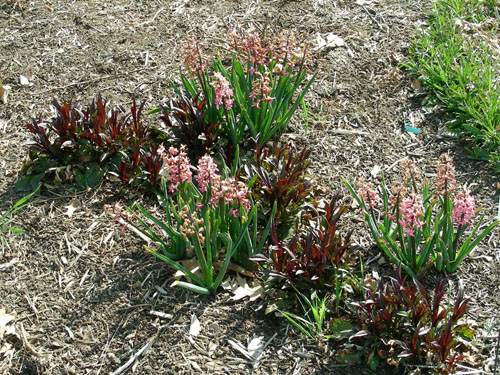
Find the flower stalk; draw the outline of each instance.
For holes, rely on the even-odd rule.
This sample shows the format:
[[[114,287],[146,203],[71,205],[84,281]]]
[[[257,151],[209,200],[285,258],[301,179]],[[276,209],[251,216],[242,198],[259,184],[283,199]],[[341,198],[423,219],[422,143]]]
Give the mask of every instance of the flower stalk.
[[[177,149],[172,147],[167,151],[159,149],[164,162],[161,174],[162,191],[161,202],[165,210],[165,221],[156,218],[138,203],[129,209],[130,213],[138,211],[141,215],[134,215],[135,223],[131,224],[155,244],[157,248],[147,247],[147,251],[177,270],[183,272],[192,282],[176,282],[177,285],[202,294],[215,294],[231,261],[245,259],[261,252],[269,233],[269,223],[259,239],[257,235],[257,205],[253,204],[246,185],[232,177],[228,177],[225,165],[219,167],[210,156],[204,156],[199,161],[197,167],[190,165],[183,147]],[[201,277],[184,266],[181,261],[194,256],[201,272]],[[151,224],[155,225],[160,231],[154,230]],[[193,179],[191,169],[196,173]],[[216,274],[216,263],[218,270]]]
[[[361,181],[358,193],[345,179],[345,184],[364,212],[365,219],[370,228],[372,236],[379,247],[393,263],[401,266],[405,273],[415,278],[420,273],[426,270],[429,264],[433,263],[437,271],[449,274],[456,272],[461,263],[479,243],[485,237],[499,224],[498,219],[479,232],[484,216],[471,229],[474,216],[478,213],[473,198],[468,191],[455,193],[456,188],[455,171],[451,156],[443,155],[439,160],[435,191],[431,192],[428,181],[421,184],[422,194],[418,192],[419,183],[416,182],[419,176],[414,164],[404,163],[405,177],[402,183],[396,184],[392,191],[386,185],[385,180],[382,176],[383,203],[381,207],[371,185]],[[374,210],[378,210],[382,218],[382,222],[378,222]],[[415,191],[408,194],[408,187]],[[470,234],[464,238],[470,229]]]

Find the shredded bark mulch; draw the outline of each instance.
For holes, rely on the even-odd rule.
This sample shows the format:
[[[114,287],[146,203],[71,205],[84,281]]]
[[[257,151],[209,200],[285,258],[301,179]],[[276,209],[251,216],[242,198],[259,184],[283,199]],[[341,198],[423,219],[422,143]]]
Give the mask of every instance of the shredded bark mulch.
[[[470,188],[489,222],[497,215],[500,180],[489,171],[486,163],[469,159],[459,139],[447,133],[438,108],[426,106],[427,96],[400,65],[408,58],[408,49],[414,34],[424,23],[430,4],[425,1],[393,0],[201,1],[117,0],[113,1],[15,1],[0,3],[0,81],[12,87],[7,104],[0,105],[0,212],[4,212],[23,196],[12,189],[27,155],[28,134],[23,124],[42,114],[49,119],[51,99],[89,102],[97,93],[127,107],[134,97],[146,100],[150,109],[167,100],[172,94],[168,81],[176,78],[182,63],[181,42],[192,34],[216,50],[224,48],[224,37],[230,28],[269,27],[276,33],[292,29],[298,40],[315,42],[319,36],[335,35],[343,42],[314,52],[314,66],[320,72],[307,97],[309,118],[297,116],[282,139],[299,147],[313,147],[313,174],[319,186],[332,193],[341,190],[347,196],[341,177],[355,183],[361,176],[371,180],[382,171],[389,178],[398,174],[398,162],[406,158],[413,159],[428,178],[432,178],[439,154],[450,153],[456,160],[459,184]],[[27,234],[5,234],[10,245],[0,251],[0,307],[15,318],[18,335],[0,369],[1,374],[122,374],[131,370],[143,374],[354,374],[371,373],[361,365],[351,366],[335,363],[335,348],[327,342],[309,342],[301,337],[281,318],[266,313],[263,301],[233,301],[230,294],[220,293],[216,298],[195,295],[179,288],[170,288],[173,273],[143,250],[143,243],[132,232],[121,233],[121,227],[104,211],[104,205],[141,199],[106,183],[90,192],[72,192],[63,188],[45,189],[36,203],[16,216],[15,224]],[[500,249],[497,228],[464,263],[450,284],[462,283],[470,300],[469,318],[479,332],[472,345],[477,367],[490,372],[493,368],[497,315],[500,305]],[[368,262],[380,254],[374,249],[360,216],[355,213],[343,221],[346,229],[356,226],[355,240]],[[259,336],[268,344],[256,362],[243,355],[230,341],[246,347],[249,341]],[[200,321],[201,331],[197,336],[189,334],[193,315]],[[371,269],[384,268],[383,257],[371,262]],[[404,131],[406,125],[422,130],[418,135]],[[28,85],[20,85],[21,74],[28,79]]]

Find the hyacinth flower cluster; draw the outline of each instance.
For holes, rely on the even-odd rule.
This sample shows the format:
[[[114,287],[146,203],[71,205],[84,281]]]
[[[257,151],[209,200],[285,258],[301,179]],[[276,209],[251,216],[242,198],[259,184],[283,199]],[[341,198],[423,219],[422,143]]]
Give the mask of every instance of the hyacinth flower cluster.
[[[158,151],[163,160],[163,167],[159,174],[164,175],[166,180],[168,193],[177,193],[180,185],[192,183],[192,169],[197,172],[195,179],[199,192],[204,193],[209,193],[209,197],[208,201],[213,208],[217,208],[220,203],[238,206],[250,211],[250,202],[248,198],[248,188],[243,182],[237,181],[232,177],[223,178],[219,173],[218,167],[212,157],[207,155],[199,159],[197,169],[191,165],[186,153],[186,149],[183,144],[179,149],[171,146],[167,153],[164,148],[160,147]],[[239,214],[238,208],[231,208],[230,212],[236,218]],[[198,203],[197,207],[200,208],[203,203]]]
[[[477,210],[474,200],[468,191],[458,192],[453,161],[449,155],[442,155],[437,166],[435,189],[431,191],[428,181],[423,181],[414,163],[410,161],[403,162],[404,177],[389,188],[382,177],[381,195],[372,185],[360,179],[358,192],[345,179],[344,182],[354,198],[363,210],[365,219],[370,229],[373,238],[378,246],[394,264],[401,266],[405,273],[415,278],[433,264],[438,272],[454,273],[465,258],[500,222],[494,221],[481,231],[484,215],[475,221]]]
[[[171,147],[166,151],[162,146],[157,150],[163,161],[160,173],[163,194],[160,200],[165,209],[164,222],[154,216],[138,203],[129,211],[141,213],[134,216],[136,229],[155,243],[158,249],[147,247],[148,251],[174,268],[183,272],[191,282],[177,281],[176,284],[199,293],[214,294],[222,280],[231,259],[247,258],[262,250],[267,235],[263,234],[257,243],[257,206],[252,204],[246,184],[229,175],[225,165],[219,166],[212,157],[207,155],[199,159],[196,166],[191,165],[184,146],[179,148]],[[201,275],[183,265],[182,261],[195,256]]]
[[[228,77],[235,89],[235,113],[238,117],[238,126],[246,128],[251,136],[256,140],[259,146],[263,146],[274,134],[282,132],[287,126],[292,116],[303,100],[316,75],[306,78],[307,74],[306,67],[308,61],[309,53],[307,44],[297,45],[293,35],[276,35],[268,30],[258,33],[253,27],[241,34],[231,30],[229,39],[233,54],[233,63]]]
[[[178,88],[172,83],[179,97],[187,96],[203,100],[205,116],[203,120],[210,124],[220,124],[225,140],[234,147],[251,138],[261,147],[277,133],[282,132],[287,126],[298,107],[305,104],[303,100],[316,75],[307,76],[306,64],[309,54],[307,45],[297,45],[292,35],[276,36],[268,32],[258,33],[253,27],[247,31],[240,33],[231,30],[227,39],[228,48],[231,52],[231,66],[225,66],[222,59],[207,56],[204,46],[192,39],[183,45],[185,59],[184,70],[181,74],[182,89]],[[159,107],[151,112],[160,111]]]
[[[191,165],[186,153],[184,144],[180,149],[180,150],[174,147],[169,148],[168,152],[166,152],[163,146],[158,149],[158,154],[163,158],[163,165],[161,169],[160,174],[165,176],[168,183],[168,193],[174,193],[178,190],[179,184],[190,181],[192,177]]]
[[[215,101],[214,99],[215,107],[218,109],[223,105],[226,110],[231,110],[233,103],[233,91],[230,87],[229,82],[221,73],[217,72],[213,75],[215,76],[215,80],[211,82],[211,86],[214,88],[215,94]]]

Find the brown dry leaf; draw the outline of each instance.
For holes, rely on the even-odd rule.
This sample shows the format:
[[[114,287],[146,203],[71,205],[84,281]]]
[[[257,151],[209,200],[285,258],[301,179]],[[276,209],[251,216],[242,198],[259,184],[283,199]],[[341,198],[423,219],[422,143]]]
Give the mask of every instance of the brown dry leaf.
[[[200,272],[199,264],[196,258],[193,258],[185,260],[178,262],[180,263],[191,272],[197,276],[201,278],[203,278],[201,271]],[[182,271],[178,271],[174,274],[173,278],[176,280],[180,280],[182,278],[186,278],[191,283],[191,279],[185,275]]]
[[[65,206],[66,210],[65,215],[69,216],[67,217],[72,217],[74,213],[77,209],[81,207],[81,203],[79,199],[76,198],[72,200],[69,205]]]
[[[1,100],[3,104],[7,104],[8,91],[9,92],[11,88],[9,85],[1,85],[0,83],[0,94]]]
[[[193,258],[179,262],[186,268],[197,276],[202,278],[202,274],[199,267],[199,264],[196,258]],[[230,263],[227,270],[232,271],[247,277],[254,277],[253,273],[234,263]],[[173,275],[174,279],[179,280],[183,278],[190,280],[182,271],[178,271]],[[215,270],[219,271],[222,266],[223,262],[214,262],[213,266]]]
[[[238,275],[235,277],[229,277],[222,283],[222,287],[226,290],[230,291],[234,294],[231,298],[234,302],[242,299],[249,296],[250,301],[254,301],[264,295],[264,289],[261,284],[254,280],[252,280],[249,285],[248,280]]]
[[[227,270],[235,272],[241,275],[248,277],[253,278],[254,276],[253,272],[249,271],[242,267],[236,264],[232,263],[230,263]],[[220,267],[222,264],[222,262],[216,262],[214,265],[216,269],[220,269]]]
[[[250,355],[256,359],[259,358],[263,351],[265,347],[265,345],[264,336],[255,336],[250,340],[249,341],[247,346],[247,350]]]
[[[194,370],[199,371],[197,372],[202,372],[202,369],[201,368],[196,361],[190,361],[190,363]]]
[[[240,342],[234,341],[229,339],[228,342],[234,349],[238,351],[242,354],[248,359],[252,361],[254,361],[254,359],[250,354]]]
[[[246,349],[239,341],[228,340],[228,343],[235,349],[241,353],[247,358],[253,362],[258,360],[260,356],[261,356],[265,349],[276,336],[276,332],[268,341],[264,341],[264,336],[254,336],[250,339],[249,337],[247,340],[247,345]]]
[[[209,342],[208,346],[208,350],[207,352],[210,357],[214,354],[216,349],[217,349],[218,346],[219,345],[213,342]]]
[[[24,86],[29,85],[29,81],[28,78],[23,75],[20,75],[19,80],[20,80],[20,84]]]
[[[317,32],[316,45],[314,48],[314,51],[319,51],[325,49],[330,49],[344,46],[345,44],[344,40],[336,34],[330,33],[323,35]]]
[[[197,336],[201,331],[201,325],[196,315],[194,313],[191,318],[191,321],[190,328],[189,332],[191,336]]]
[[[15,354],[15,350],[13,346],[9,343],[5,342],[3,346],[0,347],[0,359],[9,360],[11,360],[14,354]]]
[[[210,362],[206,362],[204,367],[209,371],[212,371],[208,373],[222,372],[223,368],[220,364],[214,361],[208,361]]]
[[[5,309],[1,307],[0,312],[0,359],[10,361],[15,353],[14,341],[21,342],[21,337],[13,323],[15,319],[15,315],[7,314]],[[6,340],[3,339],[5,336]]]
[[[216,335],[223,331],[222,330],[219,325],[215,322],[211,323],[207,326],[207,327],[210,332],[215,335]]]
[[[4,335],[7,331],[9,323],[13,321],[14,321],[15,317],[13,315],[7,314],[5,309],[4,308],[0,308],[0,340],[2,339]]]

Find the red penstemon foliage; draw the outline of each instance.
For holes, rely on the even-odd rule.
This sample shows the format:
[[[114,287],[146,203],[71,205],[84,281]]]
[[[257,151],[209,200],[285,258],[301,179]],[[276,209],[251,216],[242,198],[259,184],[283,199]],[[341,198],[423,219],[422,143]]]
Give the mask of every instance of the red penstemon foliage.
[[[42,125],[43,121],[43,116],[42,118],[41,114],[38,120],[33,120],[32,124],[27,124],[28,130],[32,133],[34,137],[32,145],[32,148],[39,152],[43,154],[49,155],[53,155],[52,147],[52,142],[51,142],[47,133],[45,129]]]
[[[140,150],[134,150],[130,155],[122,154],[122,158],[118,163],[116,167],[118,171],[117,176],[123,183],[127,184],[131,183],[134,177],[137,173],[137,169],[141,160]]]
[[[307,176],[307,171],[311,164],[309,158],[312,152],[312,149],[304,149],[298,153],[294,148],[287,146],[281,146],[276,142],[272,146],[256,147],[256,171],[258,178],[254,185],[253,192],[253,198],[260,203],[270,212],[273,206],[276,204],[276,213],[274,219],[279,239],[285,238],[293,223],[299,215],[299,211],[311,196],[312,190],[312,186],[311,182]]]
[[[338,221],[343,213],[347,211],[347,207],[338,205],[340,195],[335,195],[329,203],[325,203],[324,213],[319,216],[317,226],[309,230],[308,234],[304,237],[297,235],[287,242],[280,241],[276,232],[276,224],[272,223],[272,239],[273,245],[270,249],[268,257],[262,254],[253,258],[256,262],[267,262],[267,267],[263,267],[263,274],[273,276],[284,282],[284,287],[293,286],[301,290],[307,290],[311,287],[322,289],[327,289],[331,288],[337,269],[343,265],[346,250],[350,247],[350,231],[343,239],[338,233]]]
[[[125,114],[124,109],[120,107],[111,109],[109,116],[106,108],[107,102],[103,100],[101,96],[98,96],[86,110],[82,111],[83,115],[83,131],[78,135],[82,138],[86,138],[90,140],[104,151],[113,153],[127,147],[140,147],[148,141],[148,136],[150,129],[142,124],[141,117],[145,101],[138,108],[135,99],[129,114]]]
[[[63,143],[66,139],[70,139],[74,138],[77,130],[77,123],[81,118],[80,113],[75,109],[71,103],[66,103],[60,104],[55,98],[52,103],[57,112],[57,116],[52,122],[51,127],[57,134],[61,139]]]
[[[60,103],[54,100],[53,105],[56,115],[51,124],[46,128],[42,122],[42,118],[26,126],[33,135],[33,141],[31,157],[34,164],[43,155],[50,160],[54,160],[60,165],[73,165],[82,166],[89,163],[102,166],[103,170],[107,170],[126,184],[135,183],[141,184],[146,181],[153,187],[158,185],[162,161],[157,152],[161,139],[151,135],[152,130],[142,122],[142,116],[144,109],[145,101],[139,105],[134,101],[128,114],[123,107],[108,108],[108,104],[99,94],[86,109],[80,110],[78,106],[68,103]]]
[[[106,110],[106,102],[103,102],[102,98],[99,94],[97,97],[87,109],[82,111],[83,115],[83,131],[78,135],[82,138],[86,138],[90,140],[102,148],[105,148],[106,143],[104,139],[104,135],[106,131],[106,121],[107,117]]]
[[[122,137],[123,137],[126,127],[125,123],[118,118],[119,113],[115,110],[114,109],[111,113],[111,114],[106,123],[106,128],[107,132],[105,132],[109,135],[109,139],[116,142],[118,140]]]
[[[461,288],[454,303],[452,313],[441,304],[446,293],[447,279],[441,278],[436,285],[431,299],[423,285],[417,280],[410,282],[406,277],[402,277],[400,268],[398,278],[382,278],[375,288],[368,288],[363,303],[353,303],[358,320],[360,330],[350,339],[355,340],[362,340],[364,345],[373,353],[377,354],[380,359],[387,359],[390,363],[409,362],[415,364],[425,364],[433,355],[436,361],[440,362],[439,373],[449,373],[463,357],[456,354],[451,355],[455,346],[456,328],[466,309],[467,304]]]
[[[167,127],[171,128],[179,145],[186,145],[189,153],[197,159],[210,151],[217,141],[218,137],[218,127],[221,123],[210,123],[207,119],[206,99],[200,100],[198,95],[193,98],[186,96],[180,97],[177,101],[173,101],[167,106],[162,107],[163,114],[160,118]]]
[[[133,170],[130,166],[130,164],[127,159],[126,161],[120,161],[117,166],[118,174],[119,179],[125,184],[129,183],[131,179]]]
[[[163,161],[162,157],[158,151],[158,146],[152,146],[151,152],[145,153],[141,156],[141,162],[144,171],[149,181],[153,186],[157,186],[159,182],[159,178],[161,169],[163,165]]]
[[[29,131],[33,136],[31,147],[31,157],[35,156],[39,154],[48,156],[51,159],[59,162],[66,163],[73,161],[81,150],[81,146],[77,141],[78,124],[81,120],[80,113],[70,104],[66,103],[60,104],[55,99],[52,103],[56,112],[56,117],[46,126],[43,122],[43,118],[40,114],[39,120],[33,120],[32,124],[26,124]]]
[[[146,102],[144,100],[138,108],[134,98],[133,104],[130,111],[132,120],[132,126],[129,127],[130,131],[129,132],[130,138],[134,140],[136,146],[140,147],[148,141],[148,136],[150,129],[142,123],[142,115],[144,107]]]
[[[43,125],[43,119],[41,115],[37,122],[35,119],[32,124],[27,124],[27,128],[35,137],[33,145],[35,150],[50,157],[57,159],[68,158],[69,150],[65,155],[61,149],[68,149],[77,145],[75,141],[77,136],[78,125],[81,121],[81,114],[74,107],[71,103],[65,103],[61,104],[55,99],[52,104],[56,112],[56,116],[46,129]],[[57,135],[52,141],[50,136],[53,131]]]

